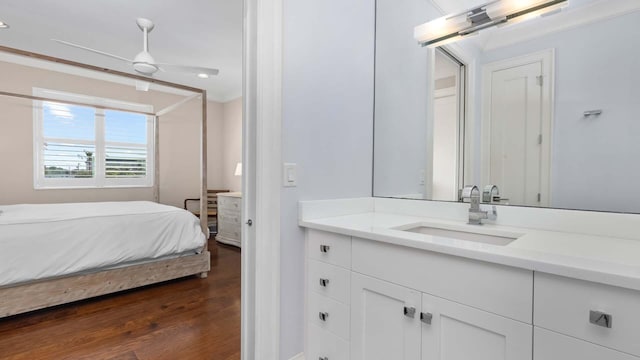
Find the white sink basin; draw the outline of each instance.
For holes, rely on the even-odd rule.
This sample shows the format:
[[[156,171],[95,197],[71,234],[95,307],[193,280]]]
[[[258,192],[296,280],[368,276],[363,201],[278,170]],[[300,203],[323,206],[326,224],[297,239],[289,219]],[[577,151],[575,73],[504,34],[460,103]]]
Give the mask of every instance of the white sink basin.
[[[463,231],[445,229],[428,226],[421,225],[402,230],[404,231],[448,238],[469,241],[489,244],[501,246],[506,246],[518,238],[516,237],[506,235],[502,236],[485,234]]]

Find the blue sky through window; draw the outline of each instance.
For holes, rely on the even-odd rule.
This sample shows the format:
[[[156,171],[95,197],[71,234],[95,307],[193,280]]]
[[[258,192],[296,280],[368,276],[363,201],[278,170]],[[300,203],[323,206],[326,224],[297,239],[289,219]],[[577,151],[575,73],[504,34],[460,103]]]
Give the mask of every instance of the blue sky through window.
[[[145,115],[111,110],[105,110],[105,140],[108,142],[122,142],[140,144],[147,144],[147,118]]]
[[[95,140],[95,109],[81,106],[50,102],[43,103],[43,134],[45,138],[54,138],[88,140]],[[105,140],[108,142],[122,142],[140,144],[147,144],[147,118],[145,115],[112,110],[105,110]]]
[[[95,109],[88,107],[49,102],[43,103],[43,134],[45,138],[57,138],[87,140],[94,140],[95,136]]]
[[[85,151],[89,151],[95,155],[96,117],[96,112],[94,108],[54,102],[43,102],[43,134],[45,139],[44,156],[44,164],[48,167],[52,166],[69,169],[91,170],[92,165],[86,161]],[[146,159],[147,155],[146,147],[147,141],[147,115],[112,110],[104,110],[104,139],[106,143],[106,159],[113,157],[121,159]],[[132,145],[120,146],[109,146],[108,143],[126,143]],[[62,139],[66,141],[52,143],[50,139]],[[75,140],[85,141],[77,144]]]

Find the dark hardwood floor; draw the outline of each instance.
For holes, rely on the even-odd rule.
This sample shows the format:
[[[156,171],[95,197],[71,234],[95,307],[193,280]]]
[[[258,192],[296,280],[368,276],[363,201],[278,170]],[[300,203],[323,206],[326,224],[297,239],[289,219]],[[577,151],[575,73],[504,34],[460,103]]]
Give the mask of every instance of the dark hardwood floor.
[[[212,269],[207,279],[201,279],[194,276],[168,282],[16,316],[0,320],[0,359],[67,359],[146,360],[167,359],[178,360],[221,359],[240,359],[240,250],[234,247],[219,245],[217,254],[212,254]]]

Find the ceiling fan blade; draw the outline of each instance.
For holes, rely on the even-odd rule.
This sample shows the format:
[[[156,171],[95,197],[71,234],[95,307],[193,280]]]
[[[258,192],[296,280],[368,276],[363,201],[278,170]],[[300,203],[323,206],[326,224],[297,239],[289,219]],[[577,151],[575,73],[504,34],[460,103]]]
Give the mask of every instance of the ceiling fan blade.
[[[61,40],[57,39],[50,39],[53,41],[69,46],[77,48],[95,53],[113,58],[130,63],[133,63],[133,60],[127,59],[126,58],[111,54],[90,48],[76,44]]]
[[[161,70],[166,71],[171,71],[188,73],[196,75],[201,74],[206,74],[211,76],[218,75],[219,71],[218,69],[202,67],[190,66],[178,65],[162,63],[156,63],[155,65],[159,66]]]

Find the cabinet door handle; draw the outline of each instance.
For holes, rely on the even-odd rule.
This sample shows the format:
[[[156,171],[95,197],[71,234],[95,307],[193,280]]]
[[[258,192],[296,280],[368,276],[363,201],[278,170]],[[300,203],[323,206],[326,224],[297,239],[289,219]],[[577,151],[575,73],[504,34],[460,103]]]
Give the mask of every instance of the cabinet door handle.
[[[319,360],[329,360],[329,358],[327,357],[319,357]]]
[[[612,328],[612,316],[613,315],[604,313],[605,312],[591,310],[590,313],[589,319],[590,323],[595,325],[598,326],[608,328]]]
[[[322,321],[326,321],[329,315],[327,312],[319,312],[319,319]]]
[[[414,318],[416,311],[415,307],[406,307],[405,305],[404,310],[404,315],[411,318]]]
[[[329,283],[329,279],[326,279],[320,278],[319,282],[321,287],[327,287],[328,283]]]
[[[420,321],[426,324],[431,325],[432,321],[433,315],[432,313],[425,313],[421,312],[420,315]]]
[[[328,245],[320,245],[320,251],[323,253],[328,253],[330,249],[330,246]]]

